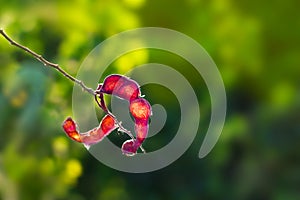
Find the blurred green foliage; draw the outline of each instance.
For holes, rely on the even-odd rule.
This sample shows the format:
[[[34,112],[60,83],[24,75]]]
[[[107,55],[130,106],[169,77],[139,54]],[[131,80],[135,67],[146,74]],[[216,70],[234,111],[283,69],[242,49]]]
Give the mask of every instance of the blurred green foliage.
[[[136,65],[151,62],[163,63],[173,67],[187,77],[197,92],[201,109],[201,119],[199,133],[193,144],[183,156],[171,165],[159,171],[143,174],[129,174],[116,171],[98,162],[81,145],[67,139],[61,129],[61,124],[65,117],[71,114],[71,96],[73,84],[55,71],[47,68],[23,52],[9,45],[4,39],[0,39],[0,199],[8,200],[19,199],[31,200],[70,199],[74,200],[93,199],[260,199],[297,199],[300,195],[300,154],[298,149],[300,145],[300,47],[300,17],[299,12],[300,2],[295,0],[283,1],[186,0],[180,1],[162,0],[80,0],[66,1],[0,0],[0,26],[17,41],[44,55],[47,59],[61,64],[65,70],[74,75],[83,60],[94,47],[107,38],[122,31],[138,27],[151,26],[170,28],[186,34],[198,41],[205,48],[215,61],[221,73],[226,87],[228,102],[227,120],[222,134],[216,146],[208,156],[201,160],[196,157],[210,118],[210,99],[204,83],[182,59],[166,52],[147,50],[138,51],[124,56],[114,62],[107,73],[124,73]],[[173,135],[159,134],[152,140],[158,149],[172,139]],[[158,102],[166,91],[154,92],[145,86],[144,92],[152,102]],[[168,96],[164,100],[169,107],[170,112],[178,113],[177,102]],[[173,116],[162,131],[172,134],[177,117]],[[154,149],[150,141],[146,141],[145,146]]]

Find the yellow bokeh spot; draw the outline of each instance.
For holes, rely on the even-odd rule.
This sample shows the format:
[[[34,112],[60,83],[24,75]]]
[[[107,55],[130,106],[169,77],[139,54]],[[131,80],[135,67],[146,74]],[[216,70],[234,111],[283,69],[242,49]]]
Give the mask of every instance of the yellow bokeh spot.
[[[64,180],[68,183],[73,183],[82,173],[82,168],[81,164],[78,160],[72,159],[70,160],[66,163],[66,167],[64,175]]]
[[[58,104],[62,103],[63,99],[62,98],[65,92],[64,88],[62,88],[62,84],[58,83],[53,83],[50,88],[48,92],[48,94],[47,99],[52,103]]]
[[[87,41],[87,35],[82,32],[78,31],[74,32],[76,31],[72,32],[70,32],[62,44],[61,43],[60,50],[61,54],[66,57],[71,57],[78,49],[82,45]]]
[[[128,7],[136,9],[137,8],[138,8],[142,7],[145,3],[147,1],[143,0],[123,0],[123,1]]]
[[[118,70],[119,73],[126,73],[136,66],[146,63],[148,59],[148,54],[147,50],[143,50],[145,49],[141,50],[138,50],[124,55],[117,60],[116,61],[116,66]]]
[[[52,144],[53,150],[58,157],[60,157],[66,154],[68,149],[68,145],[67,141],[65,137],[60,136],[60,137],[55,138]]]
[[[125,13],[124,15],[120,14],[119,18],[117,19],[118,23],[118,25],[121,29],[125,30],[129,28],[131,28],[138,27],[139,25],[139,19],[134,15],[130,13]]]

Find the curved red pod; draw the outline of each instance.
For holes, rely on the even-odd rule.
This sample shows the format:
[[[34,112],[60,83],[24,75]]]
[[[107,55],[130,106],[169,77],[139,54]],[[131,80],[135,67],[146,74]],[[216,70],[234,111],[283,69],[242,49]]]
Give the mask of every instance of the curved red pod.
[[[84,144],[89,146],[90,145],[97,143],[103,140],[103,138],[110,134],[113,130],[117,128],[114,118],[109,115],[106,115],[102,120],[99,125],[99,126],[91,130],[81,134],[81,139]]]
[[[116,74],[114,74],[106,77],[103,83],[103,84],[98,85],[97,91],[98,90],[102,93],[114,95],[118,97],[126,100],[131,101],[138,98],[141,94],[140,89],[138,83],[131,79],[127,77]]]
[[[71,139],[84,144],[88,146],[99,142],[105,137],[109,134],[115,129],[117,128],[114,118],[109,115],[106,115],[101,121],[98,127],[84,133],[80,133],[77,128],[75,121],[70,118],[70,117],[65,120],[63,124],[63,128],[66,133]]]
[[[135,125],[136,139],[131,139],[124,142],[121,149],[122,149],[122,153],[128,156],[131,156],[135,155],[138,149],[142,144],[146,138],[148,131],[149,128],[148,121],[138,121],[140,122],[136,122]]]
[[[79,132],[77,130],[77,126],[74,120],[70,117],[69,117],[64,121],[62,126],[64,130],[68,137],[75,141],[80,142],[82,142]]]
[[[136,153],[140,145],[136,145],[136,140],[132,139],[125,141],[122,146],[121,149],[123,154],[127,156],[134,156]]]
[[[142,143],[145,139],[147,137],[149,126],[149,119],[152,114],[152,111],[150,103],[145,99],[141,98],[140,98],[131,102],[129,108],[130,112],[134,118],[135,120],[135,127],[136,139],[137,145]]]
[[[109,134],[115,129],[119,127],[115,120],[117,120],[111,115],[110,115],[105,103],[103,94],[108,94],[116,96],[122,99],[130,101],[129,110],[135,121],[135,128],[136,138],[125,141],[122,146],[122,152],[128,156],[135,155],[137,151],[141,146],[147,136],[149,127],[149,119],[152,114],[151,106],[147,100],[141,97],[141,93],[139,85],[133,80],[125,76],[114,74],[105,78],[103,84],[99,84],[97,89],[95,92],[95,99],[100,108],[101,108],[108,114],[103,118],[98,127],[84,133],[80,133],[77,129],[76,123],[70,118],[66,119],[63,125],[64,130],[69,137],[75,141],[83,143],[87,147],[93,144],[100,142],[103,138]]]
[[[130,156],[135,155],[138,149],[147,137],[149,128],[149,124],[148,124],[150,116],[152,115],[152,112],[151,107],[148,101],[142,98],[138,98],[130,103],[129,109],[131,113],[135,120],[135,127],[136,139],[134,140],[128,140],[124,142],[122,146],[122,150],[123,154]]]
[[[99,127],[103,132],[104,136],[108,135],[111,131],[117,127],[115,121],[115,120],[112,116],[108,115],[105,115],[103,119],[102,119],[100,123],[100,127]]]
[[[144,121],[140,120],[136,120],[135,123],[136,142],[136,145],[141,145],[143,143],[146,138],[148,134],[149,126],[148,124],[148,120]]]
[[[145,99],[143,98],[139,98],[137,99],[136,99],[131,102],[130,101],[129,110],[130,112],[135,119],[136,120],[140,120],[144,121],[148,120],[151,115],[152,115],[152,111],[150,103]]]

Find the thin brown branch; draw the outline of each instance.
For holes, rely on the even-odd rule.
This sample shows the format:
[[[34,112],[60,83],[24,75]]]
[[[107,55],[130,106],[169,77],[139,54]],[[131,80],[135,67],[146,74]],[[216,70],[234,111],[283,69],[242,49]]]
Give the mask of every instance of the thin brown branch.
[[[122,125],[120,121],[118,121],[116,117],[107,109],[103,100],[103,96],[98,96],[101,98],[101,102],[98,102],[97,97],[97,95],[100,95],[96,91],[91,88],[87,87],[82,81],[75,78],[62,69],[59,65],[51,62],[47,60],[41,55],[38,54],[27,47],[22,45],[15,41],[6,34],[3,29],[0,29],[0,34],[12,45],[25,51],[31,55],[36,59],[42,63],[43,65],[54,68],[62,74],[67,78],[73,82],[77,84],[85,91],[95,96],[95,99],[99,107],[103,109],[105,113],[109,115],[114,118],[115,122],[119,128],[119,131],[126,133],[130,138],[134,139],[134,137],[131,132],[124,127]],[[141,149],[144,154],[146,152],[145,151],[141,145],[140,148]]]
[[[5,33],[3,29],[0,29],[0,33],[10,44],[19,48],[25,51],[31,55],[46,66],[51,67],[55,69],[65,76],[65,77],[79,85],[85,91],[93,95],[95,94],[95,91],[91,88],[87,87],[82,81],[75,78],[62,69],[59,65],[51,62],[47,60],[42,56],[33,51],[27,47],[24,46],[18,43],[11,38]]]

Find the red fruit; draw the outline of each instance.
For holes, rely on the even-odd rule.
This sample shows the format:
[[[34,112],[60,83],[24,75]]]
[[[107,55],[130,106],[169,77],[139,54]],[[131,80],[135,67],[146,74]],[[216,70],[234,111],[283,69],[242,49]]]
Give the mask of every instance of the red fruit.
[[[86,145],[89,145],[94,144],[99,142],[116,128],[117,128],[114,118],[109,115],[106,115],[102,120],[99,125],[99,126],[91,130],[84,133],[80,133],[77,131],[77,127],[75,122],[70,118],[66,119],[63,124],[63,128],[67,135],[72,139],[78,142],[83,143]]]
[[[137,98],[139,99],[133,100],[130,104],[129,109],[131,113],[135,120],[135,127],[136,139],[134,140],[126,140],[122,146],[122,150],[123,154],[130,156],[136,154],[137,149],[139,148],[147,136],[149,127],[148,123],[150,115],[152,114],[151,107],[148,101],[142,98]]]
[[[107,94],[114,95],[122,99],[128,100],[130,103],[129,108],[130,114],[134,117],[135,121],[135,127],[136,139],[133,139],[125,141],[122,146],[122,152],[126,155],[130,156],[135,155],[139,147],[144,152],[143,148],[141,146],[147,136],[149,127],[149,119],[152,114],[151,106],[147,100],[141,98],[141,94],[139,86],[136,82],[124,76],[114,74],[105,78],[103,84],[99,84],[94,96],[95,100],[100,108],[104,110],[108,114],[103,118],[98,127],[84,133],[80,133],[77,130],[76,123],[70,118],[66,119],[63,125],[64,130],[70,138],[78,142],[84,143],[88,147],[93,144],[100,142],[103,138],[109,134],[118,127],[122,132],[122,128],[129,136],[134,137],[127,130],[117,124],[118,122],[106,107],[103,94]]]
[[[104,116],[104,117],[100,123],[100,127],[103,132],[105,136],[109,133],[114,129],[116,128],[116,126],[115,121],[113,117],[109,115],[108,115]]]
[[[121,148],[122,149],[122,153],[128,156],[132,156],[136,154],[137,150],[140,147],[136,145],[136,141],[132,139],[130,140],[128,140],[124,142]]]
[[[103,140],[104,136],[105,137],[113,131],[113,130],[118,127],[116,126],[114,118],[109,115],[106,115],[101,121],[99,126],[87,132],[81,134],[81,139],[83,144],[84,143],[86,145],[91,145],[99,142]]]
[[[107,76],[105,79],[103,84],[102,84],[101,88],[99,88],[101,92],[108,94],[112,94],[116,86],[116,85],[121,78],[123,76],[119,75],[114,74],[114,75]],[[119,84],[123,83],[120,80]]]
[[[131,101],[139,97],[141,94],[139,87],[139,85],[133,80],[121,75],[114,74],[105,78],[103,85],[100,84],[97,89],[98,90],[102,93],[114,95],[118,97],[126,100]]]
[[[140,146],[146,138],[148,134],[149,125],[148,124],[148,120],[146,121],[136,120],[135,123],[136,142],[137,143],[135,144]]]
[[[142,98],[138,98],[138,99],[132,101],[130,104],[129,108],[130,112],[132,115],[136,120],[140,120],[144,121],[148,120],[152,113],[151,108],[151,107],[148,101]]]
[[[78,142],[82,142],[81,137],[80,139],[80,134],[78,133],[76,123],[71,119],[73,118],[69,117],[63,122],[63,126],[62,124],[64,130],[68,136],[69,137],[73,140]]]

